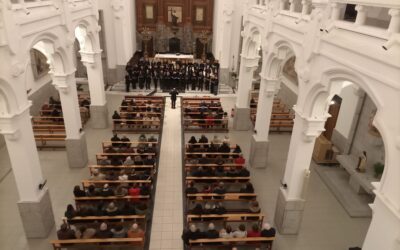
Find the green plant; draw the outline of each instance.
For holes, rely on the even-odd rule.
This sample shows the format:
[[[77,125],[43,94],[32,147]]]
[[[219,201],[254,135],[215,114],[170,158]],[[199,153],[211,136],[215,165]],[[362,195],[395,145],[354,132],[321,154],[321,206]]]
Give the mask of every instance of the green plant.
[[[374,170],[376,179],[377,178],[381,176],[384,170],[384,164],[383,164],[379,162],[378,162],[374,164]]]

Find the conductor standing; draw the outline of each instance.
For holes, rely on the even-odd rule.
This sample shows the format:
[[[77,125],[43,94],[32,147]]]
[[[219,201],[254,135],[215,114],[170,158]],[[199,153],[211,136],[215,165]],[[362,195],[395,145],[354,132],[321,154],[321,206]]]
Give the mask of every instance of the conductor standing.
[[[170,91],[172,105],[172,109],[175,109],[176,101],[178,93],[179,94],[177,90],[174,88],[173,88],[171,92]]]

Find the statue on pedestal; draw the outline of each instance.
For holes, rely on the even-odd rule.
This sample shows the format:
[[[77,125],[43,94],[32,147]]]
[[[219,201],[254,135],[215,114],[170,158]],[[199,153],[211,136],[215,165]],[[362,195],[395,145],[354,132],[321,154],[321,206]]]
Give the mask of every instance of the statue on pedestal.
[[[364,173],[366,170],[367,156],[366,151],[363,151],[361,155],[360,154],[358,164],[356,170],[358,172]]]

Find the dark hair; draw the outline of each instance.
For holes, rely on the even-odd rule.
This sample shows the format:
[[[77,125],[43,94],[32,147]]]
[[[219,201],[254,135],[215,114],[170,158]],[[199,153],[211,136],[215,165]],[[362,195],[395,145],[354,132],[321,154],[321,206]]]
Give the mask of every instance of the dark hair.
[[[73,211],[74,209],[73,205],[72,204],[68,204],[67,207],[67,211]]]
[[[226,226],[226,231],[227,233],[231,233],[232,231],[232,227],[229,225]]]
[[[259,226],[257,224],[253,224],[252,227],[253,231],[254,231],[258,232],[259,230]]]
[[[120,231],[123,229],[123,226],[120,224],[115,226],[115,230]]]
[[[244,224],[240,224],[239,227],[240,232],[241,231],[245,231],[246,229],[245,225]]]

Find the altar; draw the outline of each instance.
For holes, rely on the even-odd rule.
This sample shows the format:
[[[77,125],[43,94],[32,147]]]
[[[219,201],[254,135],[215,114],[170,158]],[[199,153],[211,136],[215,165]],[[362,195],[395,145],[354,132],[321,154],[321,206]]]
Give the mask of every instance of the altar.
[[[177,61],[177,60],[189,62],[194,62],[194,56],[191,54],[176,54],[169,53],[165,54],[156,54],[154,58],[154,60],[164,61],[165,60],[170,60]]]

